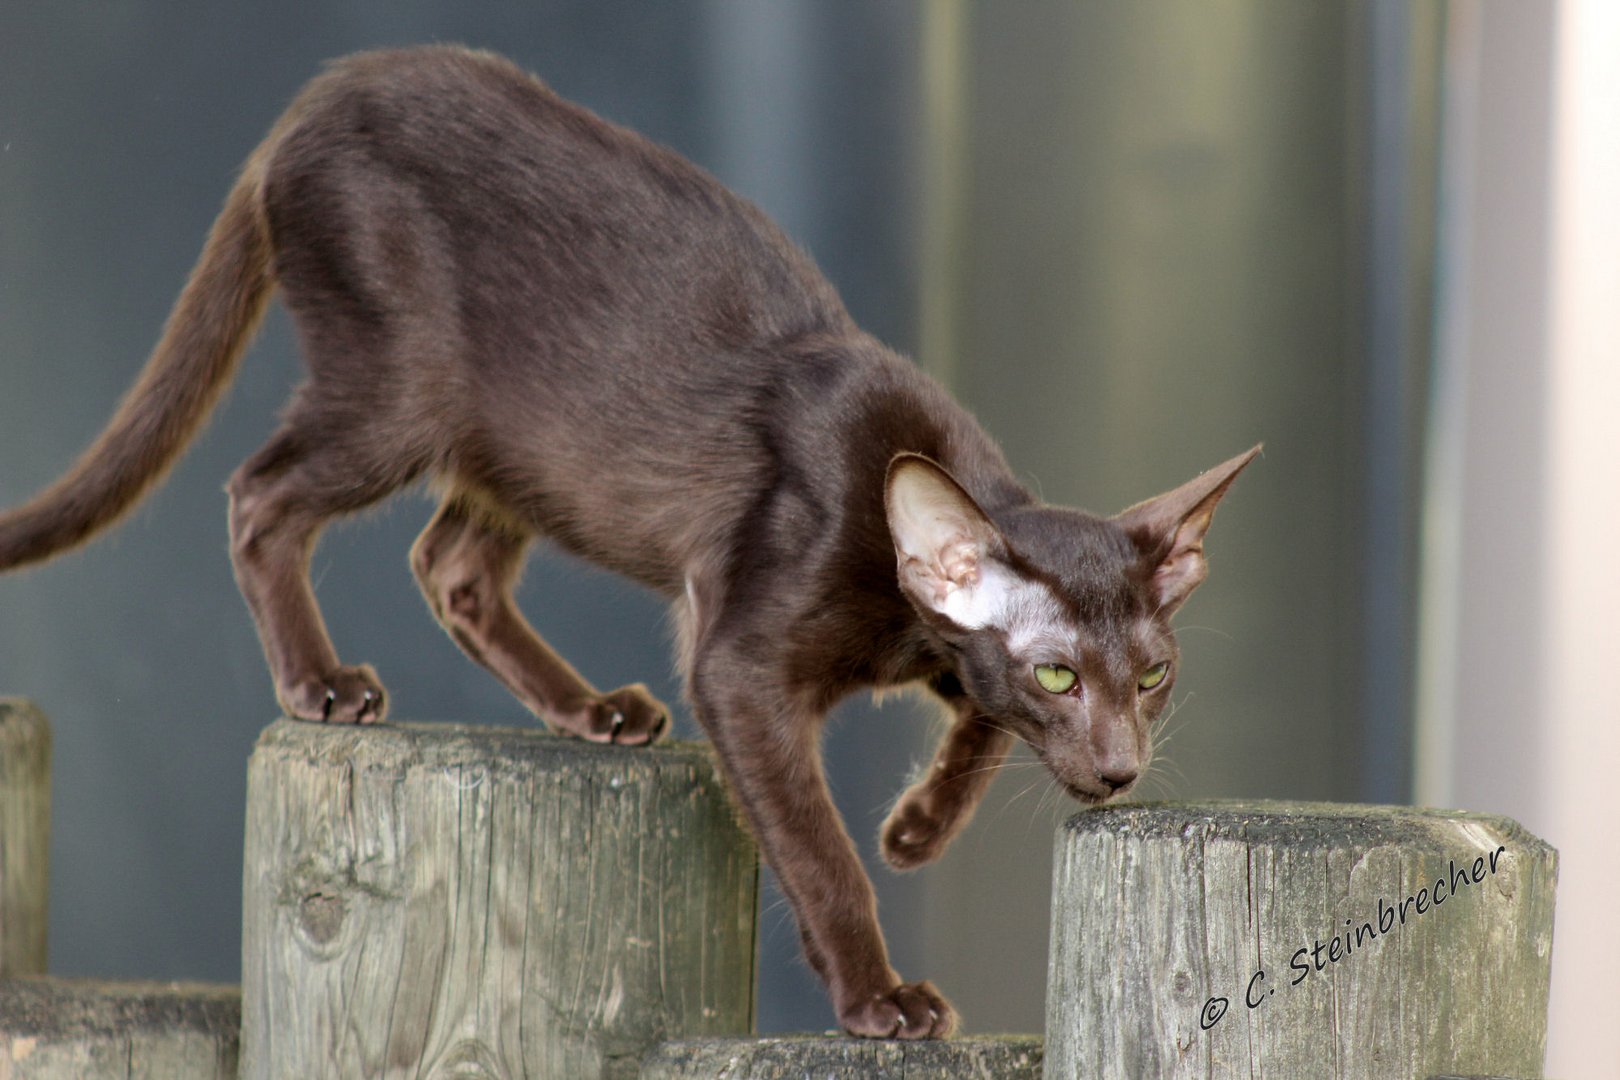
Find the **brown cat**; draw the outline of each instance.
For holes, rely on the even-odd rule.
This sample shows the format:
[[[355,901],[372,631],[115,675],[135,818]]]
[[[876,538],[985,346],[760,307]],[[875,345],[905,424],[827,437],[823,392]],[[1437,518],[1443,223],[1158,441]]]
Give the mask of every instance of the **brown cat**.
[[[447,46],[349,57],[313,81],[244,166],[148,366],[98,441],[56,485],[0,519],[0,570],[52,556],[111,524],[163,476],[225,387],[275,286],[294,317],[310,371],[276,435],[229,480],[231,553],[285,712],[306,721],[380,721],[385,692],[370,667],[340,664],[315,603],[306,569],[320,527],[425,476],[443,492],[443,504],[410,555],[430,607],[452,637],[538,715],[564,732],[600,742],[647,744],[665,731],[669,712],[639,685],[601,694],[541,640],[514,607],[510,591],[529,543],[542,536],[671,597],[689,698],[796,916],[805,951],[851,1034],[935,1038],[953,1029],[954,1011],[928,982],[904,983],[889,965],[871,889],[823,779],[817,734],[826,709],[852,689],[925,682],[955,715],[930,771],[903,795],[881,834],[884,857],[902,870],[933,860],[965,823],[1014,735],[1028,741],[1076,799],[1098,803],[1130,788],[1150,758],[1149,729],[1174,683],[1177,649],[1168,619],[1206,573],[1202,543],[1217,502],[1257,448],[1168,493],[1107,519],[1041,504],[1014,479],[993,441],[933,381],[858,329],[818,270],[757,210],[685,160],[566,101],[498,57]]]

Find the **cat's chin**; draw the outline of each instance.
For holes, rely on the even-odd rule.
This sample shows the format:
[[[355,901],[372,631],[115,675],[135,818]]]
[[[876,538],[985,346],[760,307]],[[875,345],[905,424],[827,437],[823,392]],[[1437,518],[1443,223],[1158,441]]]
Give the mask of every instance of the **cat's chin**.
[[[1044,753],[1038,751],[1042,761],[1046,766],[1052,780],[1075,801],[1087,806],[1095,806],[1107,803],[1128,793],[1136,785],[1130,784],[1120,789],[1112,789],[1100,784],[1094,787],[1089,787],[1077,782],[1068,780],[1059,769],[1053,766]]]
[[[1060,786],[1076,801],[1089,806],[1094,805],[1102,805],[1124,794],[1127,789],[1106,794],[1090,791],[1059,779]]]

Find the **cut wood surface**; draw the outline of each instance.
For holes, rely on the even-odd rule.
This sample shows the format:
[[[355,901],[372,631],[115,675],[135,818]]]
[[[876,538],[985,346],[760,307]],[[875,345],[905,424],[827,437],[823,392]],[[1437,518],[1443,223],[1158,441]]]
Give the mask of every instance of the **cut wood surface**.
[[[1042,1070],[1042,1044],[1038,1036],[985,1036],[918,1042],[855,1039],[835,1036],[802,1035],[798,1036],[672,1040],[653,1050],[643,1070],[642,1080],[895,1080],[1037,1080]]]
[[[50,779],[50,732],[44,715],[30,703],[16,698],[0,698],[0,977],[43,974],[46,962]]]
[[[263,734],[250,763],[244,896],[243,1077],[502,1077],[557,1078],[634,1077],[651,1046],[676,1035],[746,1033],[752,1029],[757,857],[724,792],[707,746],[603,747],[529,730],[410,724],[343,728],[279,721]]]
[[[1454,1073],[1540,1076],[1545,1049],[1556,868],[1555,851],[1509,819],[1476,814],[1383,807],[1266,802],[1102,807],[1079,813],[1058,831],[1046,1041],[1047,1077],[1331,1077],[1377,1079]]]
[[[234,987],[189,983],[121,982],[51,978],[28,978],[0,981],[0,1078],[7,1080],[237,1080],[240,992]]]

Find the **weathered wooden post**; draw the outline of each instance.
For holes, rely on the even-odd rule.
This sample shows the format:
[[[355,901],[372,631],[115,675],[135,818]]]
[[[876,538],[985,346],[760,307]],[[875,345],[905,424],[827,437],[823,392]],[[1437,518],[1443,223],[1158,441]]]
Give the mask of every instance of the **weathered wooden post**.
[[[1555,851],[1505,817],[1399,808],[1265,802],[1104,807],[1077,814],[1058,833],[1048,994],[1047,1078],[1154,1077],[1423,1077],[1444,1073],[1540,1076],[1545,1049],[1556,871]]]
[[[238,1073],[238,1034],[240,999],[237,988],[187,983],[119,982],[50,978],[25,978],[0,981],[0,1076],[8,1080],[236,1080]]]
[[[30,703],[17,698],[0,698],[0,977],[40,974],[45,971],[48,874],[50,777],[50,732],[44,715]]]
[[[20,699],[0,699],[0,1078],[7,1080],[145,1080],[236,1080],[239,997],[235,988],[194,984],[128,983],[44,977],[48,878],[50,734],[44,715]]]
[[[706,747],[688,744],[643,748],[602,747],[525,730],[433,725],[333,728],[281,721],[265,731],[250,762],[244,894],[243,1078],[523,1077],[567,1080],[637,1076],[645,1051],[674,1034],[746,1033],[752,1026],[757,865],[753,844],[738,825]]]
[[[752,1038],[679,1039],[665,1043],[650,1054],[640,1080],[919,1080],[1037,1080],[1041,1073],[1042,1047],[1038,1036],[969,1036],[940,1041],[867,1040],[836,1036],[801,1035]]]

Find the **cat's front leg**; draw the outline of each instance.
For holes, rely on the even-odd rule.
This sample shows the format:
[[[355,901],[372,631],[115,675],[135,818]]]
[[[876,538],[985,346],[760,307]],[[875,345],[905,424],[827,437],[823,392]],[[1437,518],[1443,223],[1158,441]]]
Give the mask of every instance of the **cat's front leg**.
[[[896,870],[912,870],[935,860],[967,824],[1011,745],[1013,735],[980,712],[952,678],[933,687],[952,711],[953,723],[941,741],[929,770],[905,791],[882,826],[880,848],[885,861]]]
[[[913,1039],[946,1037],[955,1027],[955,1011],[929,982],[904,983],[890,965],[877,916],[874,892],[828,790],[821,762],[818,734],[822,718],[814,708],[771,686],[762,686],[760,672],[770,668],[758,659],[726,650],[710,649],[694,660],[690,691],[698,716],[708,731],[733,790],[793,910],[809,962],[825,982],[842,1027],[853,1036]]]

